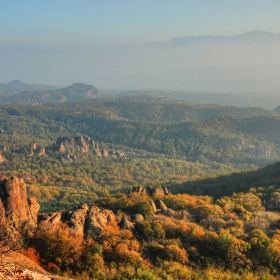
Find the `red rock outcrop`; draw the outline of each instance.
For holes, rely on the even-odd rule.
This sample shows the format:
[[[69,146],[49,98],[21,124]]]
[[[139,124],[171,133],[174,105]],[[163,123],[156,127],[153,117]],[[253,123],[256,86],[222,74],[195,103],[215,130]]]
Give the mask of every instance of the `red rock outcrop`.
[[[2,154],[0,152],[0,163],[2,163],[6,161],[6,160]]]
[[[0,198],[4,208],[5,212],[6,219],[12,222],[16,226],[14,227],[19,227],[23,224],[27,224],[31,226],[37,226],[37,216],[39,209],[39,205],[35,199],[27,199],[26,186],[23,179],[15,177],[3,177],[0,181]]]

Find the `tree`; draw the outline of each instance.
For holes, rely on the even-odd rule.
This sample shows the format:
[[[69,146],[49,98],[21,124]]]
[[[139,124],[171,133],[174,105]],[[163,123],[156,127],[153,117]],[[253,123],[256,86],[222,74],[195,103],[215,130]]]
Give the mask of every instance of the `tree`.
[[[165,258],[170,261],[178,262],[184,264],[188,262],[188,257],[186,252],[185,249],[181,249],[178,245],[169,245],[165,247],[164,252]]]

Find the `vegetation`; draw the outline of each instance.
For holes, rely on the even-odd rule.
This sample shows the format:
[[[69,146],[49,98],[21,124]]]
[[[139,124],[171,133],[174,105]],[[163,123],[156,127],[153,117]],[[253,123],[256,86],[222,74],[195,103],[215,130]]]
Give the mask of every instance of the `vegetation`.
[[[50,271],[79,279],[256,279],[260,280],[279,279],[280,269],[279,225],[280,195],[279,162],[270,164],[280,159],[280,118],[277,110],[271,111],[258,108],[240,108],[211,105],[191,105],[186,103],[144,97],[140,98],[98,99],[65,103],[57,103],[40,106],[8,105],[0,107],[0,122],[1,156],[0,175],[16,175],[26,180],[29,196],[36,198],[41,205],[41,211],[52,211],[71,208],[82,203],[94,204],[114,211],[118,220],[110,222],[97,236],[79,236],[65,224],[50,226],[44,224],[27,236],[29,247],[22,252]],[[78,161],[69,161],[64,153],[58,151],[54,141],[59,137],[87,134],[98,142],[100,149],[125,151],[125,158],[98,156],[91,151],[73,151]],[[152,187],[168,187],[173,194],[163,196],[138,193],[126,194],[135,186]],[[142,214],[145,220],[134,224],[135,230],[121,229],[120,222],[123,215]],[[34,142],[46,148],[46,155],[28,154],[23,148]],[[150,203],[151,199],[163,202],[156,213]],[[67,97],[75,98],[76,89],[72,89]],[[257,169],[268,164],[265,168]]]
[[[130,195],[124,195],[104,197],[95,203],[100,206],[110,209],[117,210],[117,222],[110,222],[98,236],[85,238],[78,236],[70,229],[64,225],[53,226],[49,227],[44,224],[36,230],[35,234],[29,241],[30,249],[23,251],[49,270],[63,275],[75,277],[79,279],[242,279],[279,279],[280,268],[279,261],[279,244],[280,233],[278,229],[279,214],[265,211],[260,198],[253,193],[241,194],[235,194],[231,197],[223,197],[213,203],[211,197],[205,196],[192,196],[185,194],[160,196],[169,208],[176,209],[171,216],[164,210],[157,211],[156,215],[147,214],[145,221],[135,224],[135,231],[120,229],[117,223],[122,217],[123,213],[135,213],[144,202],[149,203],[151,198],[145,194],[134,193]]]

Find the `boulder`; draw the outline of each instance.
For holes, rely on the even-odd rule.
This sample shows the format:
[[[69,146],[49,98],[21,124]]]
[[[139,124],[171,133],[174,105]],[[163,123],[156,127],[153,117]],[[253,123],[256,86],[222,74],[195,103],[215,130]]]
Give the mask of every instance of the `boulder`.
[[[144,215],[138,214],[134,214],[130,216],[130,218],[131,222],[138,223],[140,223],[144,221],[145,220],[143,216]]]
[[[84,227],[86,218],[87,210],[86,208],[82,209],[82,208],[71,211],[68,211],[62,215],[62,222],[67,223],[69,227],[73,229],[77,235],[78,234],[83,235],[84,233]]]
[[[120,221],[119,225],[121,229],[125,229],[133,231],[135,230],[135,228],[132,222],[131,223],[125,215],[122,218],[121,223]]]

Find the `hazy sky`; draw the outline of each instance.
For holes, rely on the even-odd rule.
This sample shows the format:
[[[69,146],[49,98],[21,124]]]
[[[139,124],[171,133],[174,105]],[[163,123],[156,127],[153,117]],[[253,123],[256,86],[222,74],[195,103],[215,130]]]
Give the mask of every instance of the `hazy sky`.
[[[261,39],[256,43],[235,43],[213,45],[208,41],[202,44],[189,43],[184,46],[165,44],[138,45],[152,42],[166,42],[176,37],[208,35],[236,35],[256,30],[280,33],[280,0],[97,0],[0,0],[0,82],[8,82],[12,80],[19,79],[27,83],[45,83],[65,86],[77,82],[93,84],[100,88],[133,88],[137,89],[150,88],[158,88],[208,90],[252,90],[276,88],[280,87],[279,77],[280,73],[280,37],[277,42],[268,41],[257,32]],[[133,47],[121,46],[126,44],[138,46]]]
[[[18,47],[27,46],[54,46],[63,47],[67,45],[82,47],[97,45],[126,44],[141,44],[153,41],[167,41],[175,37],[191,35],[233,35],[255,30],[262,30],[274,32],[280,32],[280,0],[274,0],[140,0],[27,0],[0,0],[0,31],[1,37],[0,46]]]

